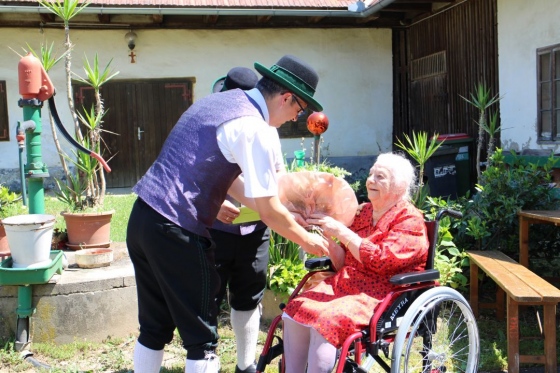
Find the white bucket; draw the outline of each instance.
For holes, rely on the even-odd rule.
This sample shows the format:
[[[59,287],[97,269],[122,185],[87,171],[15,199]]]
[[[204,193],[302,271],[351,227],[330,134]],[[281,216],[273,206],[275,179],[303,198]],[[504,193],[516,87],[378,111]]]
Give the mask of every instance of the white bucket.
[[[43,214],[30,214],[9,217],[2,220],[6,233],[13,261],[13,268],[34,268],[45,266],[51,263],[50,254],[55,216]]]

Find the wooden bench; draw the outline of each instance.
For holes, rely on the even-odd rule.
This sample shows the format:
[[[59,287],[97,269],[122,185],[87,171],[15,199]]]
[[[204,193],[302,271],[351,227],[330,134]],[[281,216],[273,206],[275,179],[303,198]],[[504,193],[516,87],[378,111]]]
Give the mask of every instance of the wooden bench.
[[[519,363],[532,363],[545,364],[545,373],[557,373],[556,340],[556,310],[557,304],[560,300],[560,290],[509,257],[499,251],[467,251],[470,261],[470,302],[474,315],[478,317],[480,308],[495,308],[497,317],[500,321],[504,316],[504,293],[507,300],[507,341],[508,373],[519,373]],[[544,355],[519,355],[519,306],[536,305],[543,306],[544,312],[544,326],[541,330],[544,338]],[[495,303],[479,303],[478,282],[479,269],[485,272],[497,285],[496,299]]]

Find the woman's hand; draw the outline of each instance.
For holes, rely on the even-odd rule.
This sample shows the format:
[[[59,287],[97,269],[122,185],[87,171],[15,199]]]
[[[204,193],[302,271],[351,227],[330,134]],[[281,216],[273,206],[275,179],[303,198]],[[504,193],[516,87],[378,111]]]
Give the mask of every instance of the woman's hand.
[[[329,243],[329,248],[328,246],[329,253],[328,257],[329,256],[331,260],[333,266],[336,271],[340,270],[344,265],[345,259],[345,252],[343,248],[337,243],[333,240],[332,239],[328,239]]]
[[[335,237],[338,239],[340,234],[343,229],[349,229],[341,223],[329,216],[322,214],[313,214],[306,220],[309,225],[313,225],[320,226],[323,231],[323,234],[327,237]]]
[[[227,200],[224,200],[224,201],[221,206],[217,216],[217,219],[222,222],[227,224],[231,224],[233,220],[234,220],[239,216],[240,212],[240,211],[234,204]]]

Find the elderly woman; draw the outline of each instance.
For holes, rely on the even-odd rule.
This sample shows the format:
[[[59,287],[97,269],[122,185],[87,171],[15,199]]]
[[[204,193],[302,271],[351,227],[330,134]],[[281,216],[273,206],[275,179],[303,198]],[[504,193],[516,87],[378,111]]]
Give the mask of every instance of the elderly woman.
[[[427,259],[428,241],[423,214],[410,203],[411,189],[415,184],[415,169],[405,157],[397,154],[386,153],[380,155],[371,169],[366,185],[370,202],[364,206],[349,227],[327,216],[314,214],[307,222],[322,227],[325,237],[335,237],[343,246],[331,242],[329,250],[332,262],[337,270],[336,274],[322,281],[309,290],[305,291],[289,302],[284,311],[284,352],[287,372],[296,373],[311,372],[331,372],[336,362],[336,351],[349,335],[367,326],[376,306],[392,289],[389,279],[396,274],[423,269]]]

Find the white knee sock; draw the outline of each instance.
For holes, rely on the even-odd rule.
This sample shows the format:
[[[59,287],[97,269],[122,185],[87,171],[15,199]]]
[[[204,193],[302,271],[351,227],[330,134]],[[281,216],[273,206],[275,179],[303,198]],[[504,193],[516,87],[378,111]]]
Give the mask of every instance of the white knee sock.
[[[308,356],[308,372],[325,373],[333,372],[332,371],[336,362],[337,349],[331,344],[315,329],[311,328],[310,334],[311,334]]]
[[[138,341],[136,341],[133,358],[134,364],[134,373],[159,373],[163,360],[164,350],[153,350],[148,348],[144,346]]]
[[[292,320],[290,316],[283,314],[283,331],[284,349],[285,371],[292,373],[305,373],[308,357],[308,353],[310,341],[310,327],[303,325]],[[313,372],[310,369],[309,372]]]
[[[237,354],[237,364],[239,369],[244,370],[255,362],[257,341],[260,323],[260,305],[253,310],[247,311],[239,311],[231,308],[231,323],[236,338]]]
[[[219,357],[213,352],[207,352],[205,358],[200,360],[192,360],[186,359],[185,368],[185,373],[218,373],[220,369],[220,364]]]

